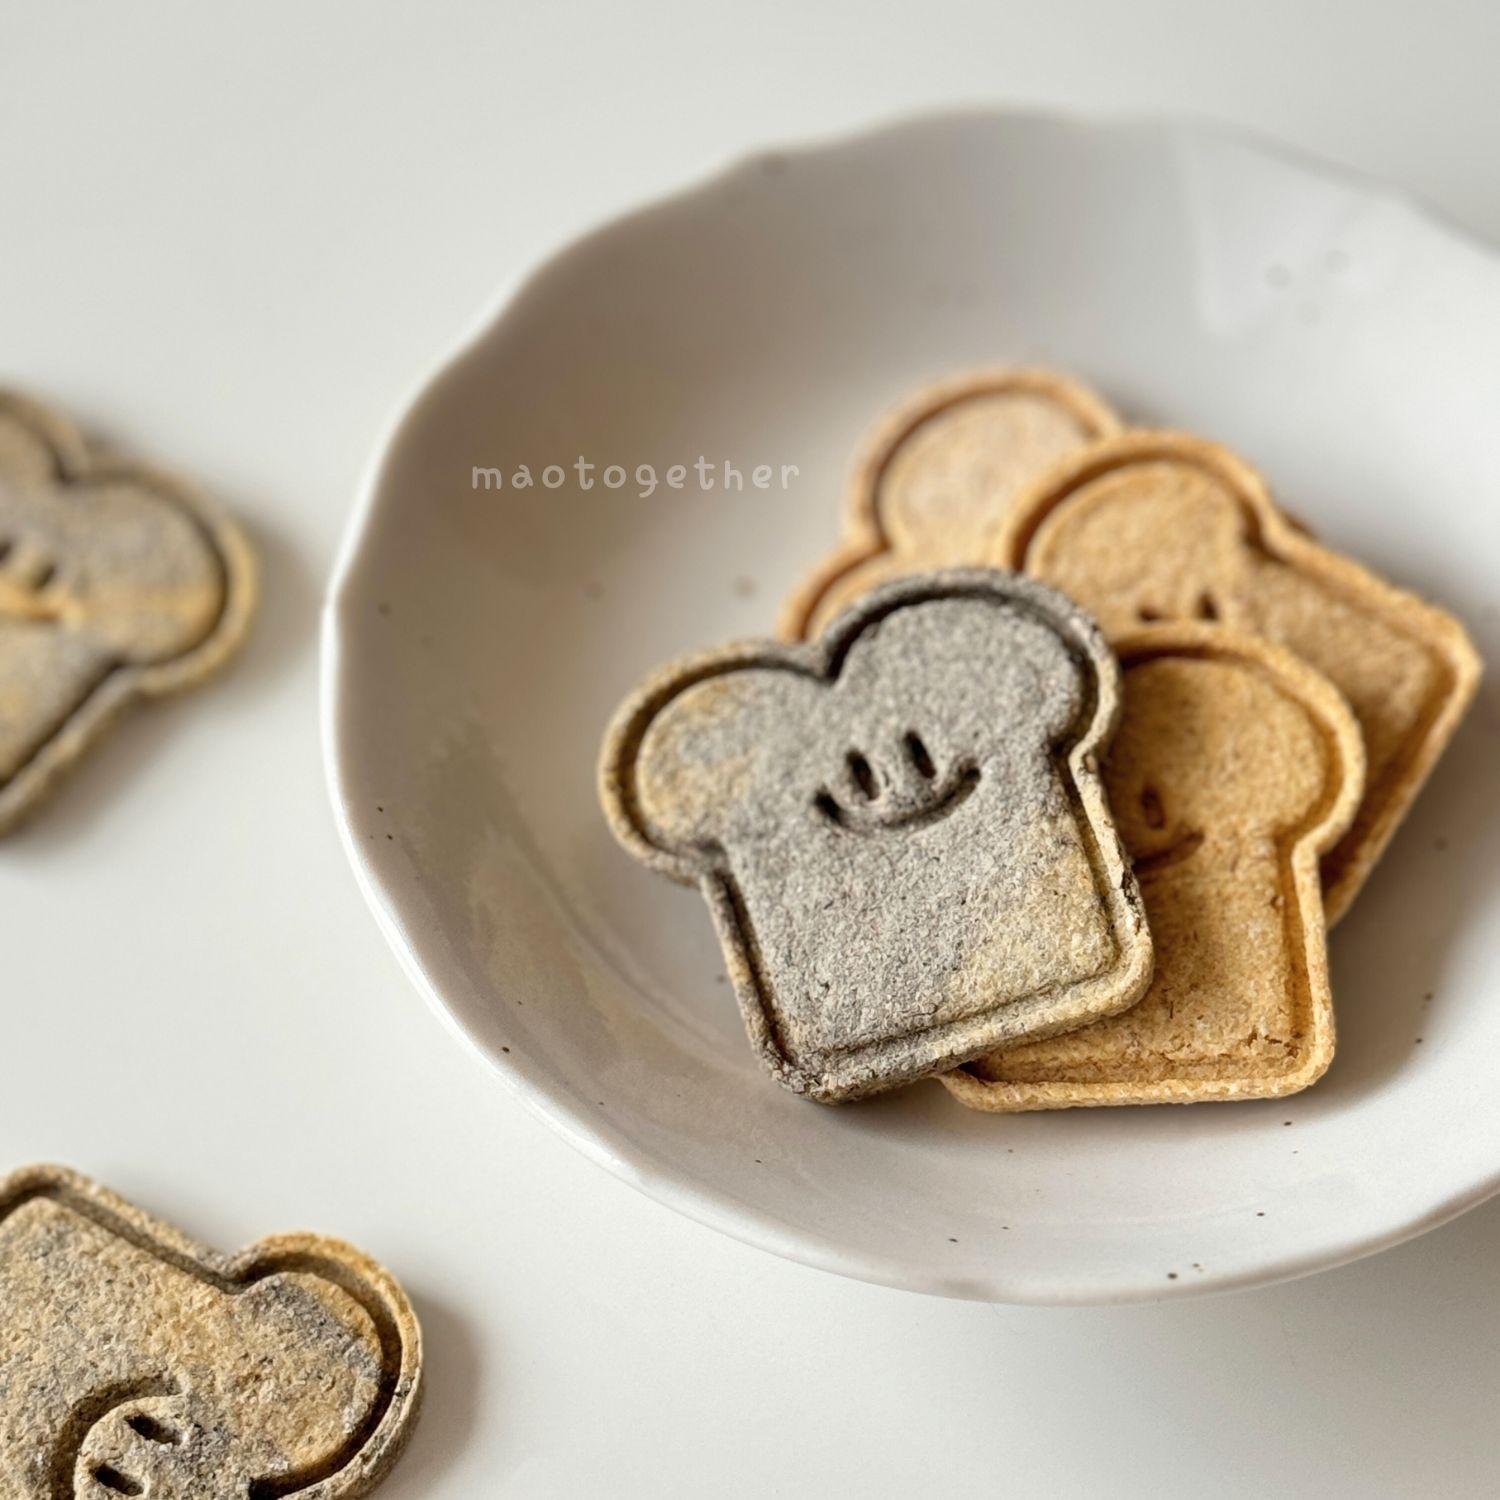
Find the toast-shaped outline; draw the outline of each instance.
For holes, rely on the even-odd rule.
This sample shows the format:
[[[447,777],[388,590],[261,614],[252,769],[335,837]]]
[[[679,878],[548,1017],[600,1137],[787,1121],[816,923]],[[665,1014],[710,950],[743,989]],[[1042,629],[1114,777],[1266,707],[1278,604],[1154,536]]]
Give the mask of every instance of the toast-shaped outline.
[[[1290,953],[1301,956],[1294,970],[1303,990],[1296,1003],[1305,1042],[1296,1064],[1283,1072],[1266,1072],[1246,1056],[1243,1072],[1219,1077],[1170,1077],[1155,1081],[993,1080],[966,1067],[944,1075],[940,1080],[965,1106],[991,1112],[1015,1112],[1091,1106],[1171,1104],[1281,1097],[1307,1088],[1325,1072],[1334,1054],[1335,1028],[1328,968],[1320,857],[1337,842],[1354,817],[1365,785],[1363,739],[1351,710],[1331,683],[1286,649],[1261,639],[1205,624],[1180,623],[1155,626],[1123,638],[1116,647],[1125,677],[1126,715],[1129,711],[1129,673],[1133,667],[1166,657],[1229,660],[1265,673],[1279,691],[1305,711],[1326,745],[1337,781],[1300,825],[1284,829],[1277,842],[1282,914]]]
[[[93,483],[132,484],[188,516],[222,573],[223,585],[220,613],[207,633],[183,653],[164,661],[141,665],[126,663],[112,668],[55,728],[25,763],[0,788],[0,835],[30,813],[58,778],[102,733],[123,709],[138,699],[172,693],[196,684],[220,666],[243,640],[258,595],[254,554],[239,527],[207,496],[185,481],[149,465],[95,456],[74,425],[60,413],[18,393],[0,389],[0,415],[26,428],[51,455],[59,488],[84,490]]]
[[[801,641],[817,633],[816,625],[830,591],[852,573],[877,558],[901,550],[888,531],[882,511],[882,477],[902,448],[925,423],[964,402],[991,395],[1018,394],[1049,400],[1096,439],[1124,430],[1121,418],[1103,398],[1083,384],[1061,373],[1038,367],[995,367],[962,373],[928,384],[890,410],[864,438],[845,490],[841,542],[785,600],[777,617],[777,636],[786,641]],[[948,566],[982,566],[987,559],[978,556],[948,560]],[[910,572],[928,571],[934,564],[914,555]]]
[[[620,706],[606,733],[599,768],[600,798],[614,836],[631,855],[680,883],[698,886],[710,907],[747,1032],[767,1067],[786,1087],[822,1102],[840,1102],[911,1081],[994,1049],[998,1038],[1038,1037],[1068,1030],[1130,1006],[1149,985],[1153,956],[1138,890],[1110,816],[1098,770],[1098,758],[1113,731],[1119,712],[1118,664],[1089,617],[1052,589],[1019,575],[964,568],[895,580],[860,598],[814,641],[795,646],[769,641],[744,642],[682,658],[655,673]],[[1044,622],[1072,655],[1093,695],[1069,739],[1052,745],[1052,758],[1071,802],[1120,963],[1107,974],[1076,984],[1064,997],[1050,991],[1005,999],[985,1013],[907,1036],[853,1047],[820,1073],[805,1069],[782,1050],[757,965],[758,946],[722,851],[699,847],[673,847],[656,839],[638,810],[635,762],[652,720],[681,693],[709,679],[747,668],[770,667],[833,683],[854,643],[897,610],[935,599],[978,597],[1023,610]],[[929,1033],[944,1038],[939,1060],[927,1061],[918,1042]]]
[[[1481,659],[1462,624],[1448,612],[1384,580],[1359,563],[1320,544],[1275,503],[1261,474],[1225,446],[1179,432],[1139,429],[1099,443],[1062,464],[1017,501],[1001,532],[991,562],[1029,572],[1030,550],[1042,526],[1084,488],[1115,470],[1152,462],[1176,463],[1205,471],[1235,498],[1249,526],[1245,543],[1306,576],[1328,592],[1373,615],[1423,649],[1438,670],[1439,682],[1399,753],[1368,786],[1352,827],[1324,859],[1325,909],[1330,927],[1343,916],[1379,859],[1474,699],[1482,671]]]
[[[43,1164],[19,1168],[0,1180],[0,1223],[31,1200],[48,1197],[111,1234],[228,1294],[239,1293],[278,1273],[312,1274],[331,1282],[365,1310],[380,1337],[383,1366],[378,1402],[343,1449],[308,1473],[284,1475],[253,1487],[254,1496],[296,1496],[300,1500],[354,1500],[376,1486],[399,1455],[418,1413],[422,1391],[420,1326],[402,1288],[389,1271],[354,1247],[331,1237],[299,1233],[270,1236],[228,1257],[202,1245],[83,1175],[61,1166]],[[73,1500],[76,1462],[84,1440],[106,1410],[81,1412],[69,1431],[45,1436],[53,1445],[47,1489],[33,1500]],[[120,1395],[139,1396],[155,1392],[131,1391]]]

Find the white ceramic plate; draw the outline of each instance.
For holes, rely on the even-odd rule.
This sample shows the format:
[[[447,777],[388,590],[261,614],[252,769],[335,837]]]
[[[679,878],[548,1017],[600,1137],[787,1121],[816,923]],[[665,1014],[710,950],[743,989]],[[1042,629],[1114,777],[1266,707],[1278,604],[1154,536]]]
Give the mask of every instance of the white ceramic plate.
[[[1028,359],[1078,371],[1139,422],[1178,425],[1230,442],[1262,465],[1289,506],[1330,541],[1459,611],[1491,662],[1500,659],[1500,261],[1390,193],[1221,133],[1168,124],[1095,125],[1008,114],[927,119],[813,149],[765,155],[577,242],[532,275],[411,405],[386,444],[352,524],[325,620],[325,735],[335,805],[361,885],[416,983],[521,1096],[582,1150],[663,1202],[765,1248],[853,1276],[959,1296],[1045,1302],[1126,1300],[1248,1285],[1332,1265],[1434,1225],[1494,1191],[1500,1174],[1500,708],[1488,689],[1333,945],[1341,1050],[1326,1080],[1290,1102],[986,1117],[962,1110],[934,1083],[864,1106],[828,1110],[795,1099],[764,1077],[743,1035],[701,899],[640,869],[611,843],[593,792],[597,746],[609,711],[643,672],[688,647],[768,632],[779,599],[835,539],[837,498],[853,445],[885,405],[928,378],[973,365]],[[591,488],[474,490],[472,467],[591,463],[666,467],[702,455],[715,464],[798,466],[794,482],[756,493]]]

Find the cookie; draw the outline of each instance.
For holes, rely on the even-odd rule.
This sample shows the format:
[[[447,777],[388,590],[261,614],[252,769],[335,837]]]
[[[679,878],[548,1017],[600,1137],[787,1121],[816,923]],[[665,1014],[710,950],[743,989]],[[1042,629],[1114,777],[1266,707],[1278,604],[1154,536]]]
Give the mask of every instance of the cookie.
[[[884,584],[839,617],[816,642],[797,647],[757,641],[691,657],[662,670],[624,704],[608,732],[601,761],[602,804],[619,842],[647,865],[700,889],[709,903],[747,1029],[766,1066],[788,1088],[826,1102],[850,1099],[924,1076],[1014,1040],[1072,1028],[1133,1003],[1150,979],[1151,948],[1135,885],[1109,817],[1095,761],[1118,714],[1118,670],[1095,625],[1075,606],[1036,582],[985,570],[958,570]]]
[[[0,1492],[9,1500],[109,1500],[141,1494],[157,1500],[263,1500],[273,1496],[334,1500],[365,1494],[394,1462],[417,1414],[421,1370],[420,1333],[407,1299],[389,1272],[341,1241],[294,1234],[264,1240],[229,1258],[207,1249],[83,1177],[56,1167],[30,1167],[0,1180]]]
[[[997,1052],[942,1080],[966,1105],[997,1111],[1273,1097],[1292,1093],[1317,1080],[1332,1059],[1334,1040],[1319,859],[1351,824],[1363,790],[1364,753],[1357,722],[1333,686],[1286,649],[1208,625],[1163,625],[1120,641],[1125,686],[1123,719],[1104,766],[1105,785],[1141,889],[1155,945],[1155,975],[1145,997],[1129,1011],[1062,1036]]]
[[[999,369],[969,373],[930,385],[887,415],[867,439],[846,491],[843,542],[784,604],[777,630],[787,640],[813,637],[844,607],[881,582],[941,567],[982,565],[988,561],[998,525],[1017,494],[1064,457],[1092,441],[1120,430],[1120,419],[1102,398],[1076,381],[1045,369]]]
[[[1330,923],[1346,912],[1472,701],[1480,674],[1480,661],[1464,629],[1451,615],[1386,582],[1357,563],[1320,545],[1282,515],[1256,471],[1222,446],[1181,434],[1136,432],[1097,445],[1064,465],[1017,503],[1007,521],[992,560],[1048,581],[1095,613],[1111,638],[1153,621],[1198,618],[1283,643],[1329,679],[1349,699],[1364,736],[1368,767],[1365,796],[1350,828],[1322,860],[1326,907]]]
[[[55,777],[89,745],[118,711],[133,700],[192,685],[223,661],[244,635],[255,593],[253,559],[240,531],[190,486],[143,466],[92,458],[71,423],[28,400],[0,391],[0,832],[32,808]]]

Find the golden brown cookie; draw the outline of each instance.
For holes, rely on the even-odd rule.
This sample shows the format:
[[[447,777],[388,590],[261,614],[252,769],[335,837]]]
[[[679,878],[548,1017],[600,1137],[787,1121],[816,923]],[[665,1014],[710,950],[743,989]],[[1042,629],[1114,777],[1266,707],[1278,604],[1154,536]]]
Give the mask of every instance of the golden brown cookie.
[[[867,439],[846,490],[842,543],[784,604],[777,628],[783,639],[800,640],[816,635],[840,610],[881,581],[942,567],[983,565],[989,558],[999,523],[1016,495],[1063,457],[1094,440],[1120,431],[1120,419],[1102,398],[1082,384],[1048,369],[1003,368],[965,374],[929,385],[886,416]]]
[[[1009,515],[991,560],[1051,582],[1092,611],[1112,639],[1156,620],[1204,619],[1284,644],[1331,680],[1350,702],[1364,735],[1368,768],[1366,795],[1348,832],[1324,858],[1325,901],[1330,923],[1347,910],[1473,700],[1481,662],[1462,626],[1454,617],[1322,546],[1286,519],[1255,470],[1220,445],[1180,434],[1140,431],[1101,443],[1069,460],[1017,502]]]
[[[7,1500],[114,1500],[128,1495],[160,1500],[339,1500],[364,1494],[382,1478],[405,1442],[417,1412],[421,1374],[420,1330],[405,1296],[388,1272],[347,1244],[313,1235],[279,1235],[228,1258],[205,1248],[87,1179],[62,1168],[31,1166],[0,1180],[0,1494]]]
[[[706,896],[751,1042],[780,1083],[825,1103],[854,1098],[950,1067],[1009,1041],[1074,1027],[1133,1003],[1150,979],[1151,949],[1136,890],[1104,801],[1096,761],[1118,714],[1118,669],[1094,624],[1075,606],[1034,581],[987,570],[957,570],[887,583],[847,610],[815,641],[798,647],[760,641],[691,657],[660,671],[623,705],[608,732],[601,760],[601,799],[615,835],[630,854]]]
[[[243,637],[255,595],[253,558],[239,530],[204,497],[180,481],[143,466],[92,458],[71,423],[29,400],[0,391],[0,832],[15,822],[128,702],[193,684],[222,662]]]
[[[1163,625],[1122,640],[1118,648],[1125,677],[1124,716],[1104,769],[1109,798],[1141,888],[1156,951],[1155,976],[1145,996],[1133,1009],[1065,1035],[999,1051],[942,1080],[967,1105],[993,1111],[1261,1098],[1291,1094],[1318,1079],[1332,1058],[1334,1039],[1319,861],[1355,816],[1363,785],[1363,745],[1353,715],[1333,686],[1282,647],[1207,625]]]

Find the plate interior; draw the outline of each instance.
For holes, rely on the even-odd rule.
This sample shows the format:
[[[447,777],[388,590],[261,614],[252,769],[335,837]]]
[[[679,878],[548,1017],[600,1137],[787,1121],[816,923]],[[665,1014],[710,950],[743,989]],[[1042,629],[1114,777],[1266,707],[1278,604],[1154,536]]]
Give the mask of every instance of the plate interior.
[[[1139,423],[1178,426],[1229,442],[1263,468],[1286,505],[1327,540],[1460,613],[1489,661],[1500,658],[1495,568],[1500,546],[1500,262],[1387,193],[1202,129],[978,115],[919,121],[828,147],[761,157],[580,241],[537,272],[417,400],[393,435],[353,527],[328,615],[326,720],[335,800],[353,858],[382,922],[423,988],[526,1098],[585,1150],[678,1208],[773,1250],[850,1274],[956,1295],[1035,1301],[1123,1300],[1251,1283],[1332,1264],[1422,1228],[1491,1192],[1500,1162],[1500,1112],[1492,1107],[1500,1034],[1500,705],[1489,687],[1332,946],[1341,1048],[1325,1081],[1287,1102],[986,1117],[963,1111],[934,1083],[859,1107],[819,1109],[763,1078],[744,1038],[701,899],[639,868],[611,842],[593,791],[600,734],[615,704],[646,671],[688,648],[769,633],[779,600],[836,539],[841,483],[861,434],[886,405],[926,380],[973,365],[1032,360],[1076,371]],[[474,488],[474,467],[500,469],[501,489]],[[725,462],[746,478],[726,491]]]

